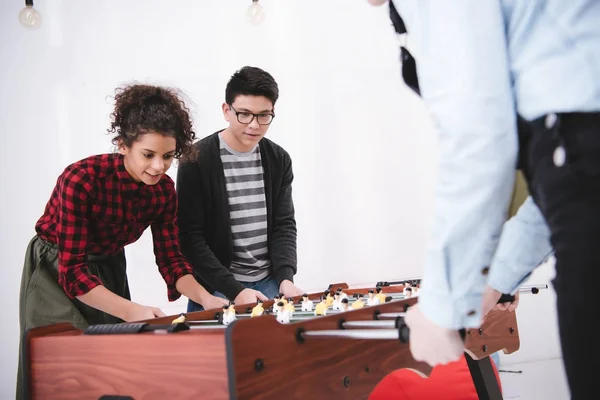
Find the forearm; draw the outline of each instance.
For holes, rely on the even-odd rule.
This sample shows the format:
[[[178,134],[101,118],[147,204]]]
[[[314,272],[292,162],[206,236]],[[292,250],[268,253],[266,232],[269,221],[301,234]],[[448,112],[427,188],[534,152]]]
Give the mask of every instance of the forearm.
[[[116,317],[125,320],[129,309],[133,306],[132,302],[122,297],[115,294],[102,285],[98,285],[83,295],[76,296],[77,299],[89,306]]]
[[[297,230],[295,218],[295,212],[291,192],[291,171],[288,178],[290,183],[282,187],[279,201],[275,210],[273,222],[274,227],[270,244],[271,254],[271,261],[273,265],[273,272],[278,284],[287,279],[293,282],[293,278],[297,271]]]
[[[553,251],[550,241],[550,231],[541,212],[531,197],[528,197],[514,217],[505,223],[497,250],[490,269],[488,284],[493,288],[503,293],[514,293],[518,287]]]
[[[176,285],[177,291],[188,298],[199,304],[203,304],[205,299],[211,294],[203,287],[201,286],[191,274],[183,276],[177,280]]]
[[[225,294],[230,299],[235,298],[244,288],[234,277],[232,273],[224,266],[220,262],[206,243],[203,236],[197,234],[181,235],[181,248],[182,252],[192,265],[196,274],[213,289]]]

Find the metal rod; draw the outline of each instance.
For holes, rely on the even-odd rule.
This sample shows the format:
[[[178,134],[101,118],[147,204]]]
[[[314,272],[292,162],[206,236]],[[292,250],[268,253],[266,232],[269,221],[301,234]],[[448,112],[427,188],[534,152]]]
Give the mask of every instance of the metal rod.
[[[405,317],[406,313],[404,312],[399,312],[395,313],[382,313],[377,316],[379,318],[392,318]]]
[[[348,321],[343,323],[344,328],[351,327],[377,328],[396,328],[396,321],[392,320],[387,320],[383,321],[377,320],[363,320],[359,321]]]
[[[307,331],[302,333],[302,337],[312,337],[316,338],[331,337],[355,339],[380,340],[399,340],[399,333],[398,329],[354,329],[352,330],[321,330]]]

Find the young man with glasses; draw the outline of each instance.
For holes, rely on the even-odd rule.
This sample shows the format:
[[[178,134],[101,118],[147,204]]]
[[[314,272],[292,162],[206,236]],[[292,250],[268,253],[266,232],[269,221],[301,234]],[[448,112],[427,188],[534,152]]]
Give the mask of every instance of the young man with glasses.
[[[195,278],[211,292],[239,304],[247,304],[270,299],[281,292],[286,298],[304,294],[292,281],[297,271],[296,242],[296,227],[292,194],[293,173],[291,159],[286,151],[265,136],[275,116],[274,107],[279,95],[277,83],[269,73],[259,68],[246,66],[234,73],[227,85],[222,111],[229,126],[206,137],[195,144],[198,151],[195,159],[181,164],[177,173],[180,243],[183,254],[193,264]],[[203,310],[201,306],[189,299],[188,312]]]

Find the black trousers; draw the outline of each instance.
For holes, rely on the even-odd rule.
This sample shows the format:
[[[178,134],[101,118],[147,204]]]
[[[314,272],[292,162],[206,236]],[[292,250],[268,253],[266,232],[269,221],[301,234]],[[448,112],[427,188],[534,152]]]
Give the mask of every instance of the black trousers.
[[[600,113],[571,113],[567,114],[552,114],[528,123],[531,135],[526,148],[526,161],[523,165],[531,194],[544,216],[551,232],[551,243],[555,251],[556,265],[556,276],[552,283],[557,295],[557,310],[560,338],[565,368],[572,399],[597,399],[597,375],[600,371],[600,347],[597,343],[598,334],[593,327],[600,321],[600,301],[595,295],[600,275]]]

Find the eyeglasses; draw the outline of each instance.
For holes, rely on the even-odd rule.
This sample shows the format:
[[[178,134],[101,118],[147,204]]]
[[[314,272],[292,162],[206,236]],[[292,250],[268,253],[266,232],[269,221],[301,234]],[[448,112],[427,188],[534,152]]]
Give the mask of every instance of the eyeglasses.
[[[274,113],[267,113],[255,114],[248,112],[243,111],[241,112],[234,109],[232,105],[229,105],[236,115],[238,122],[242,124],[251,124],[255,117],[260,125],[269,125],[272,121],[274,117]]]
[[[400,58],[402,65],[402,76],[406,85],[414,91],[418,95],[420,95],[420,90],[415,59],[405,46],[401,45],[401,51]],[[407,30],[403,20],[398,13],[392,1],[389,1],[390,18],[397,34],[402,35],[407,34]]]

